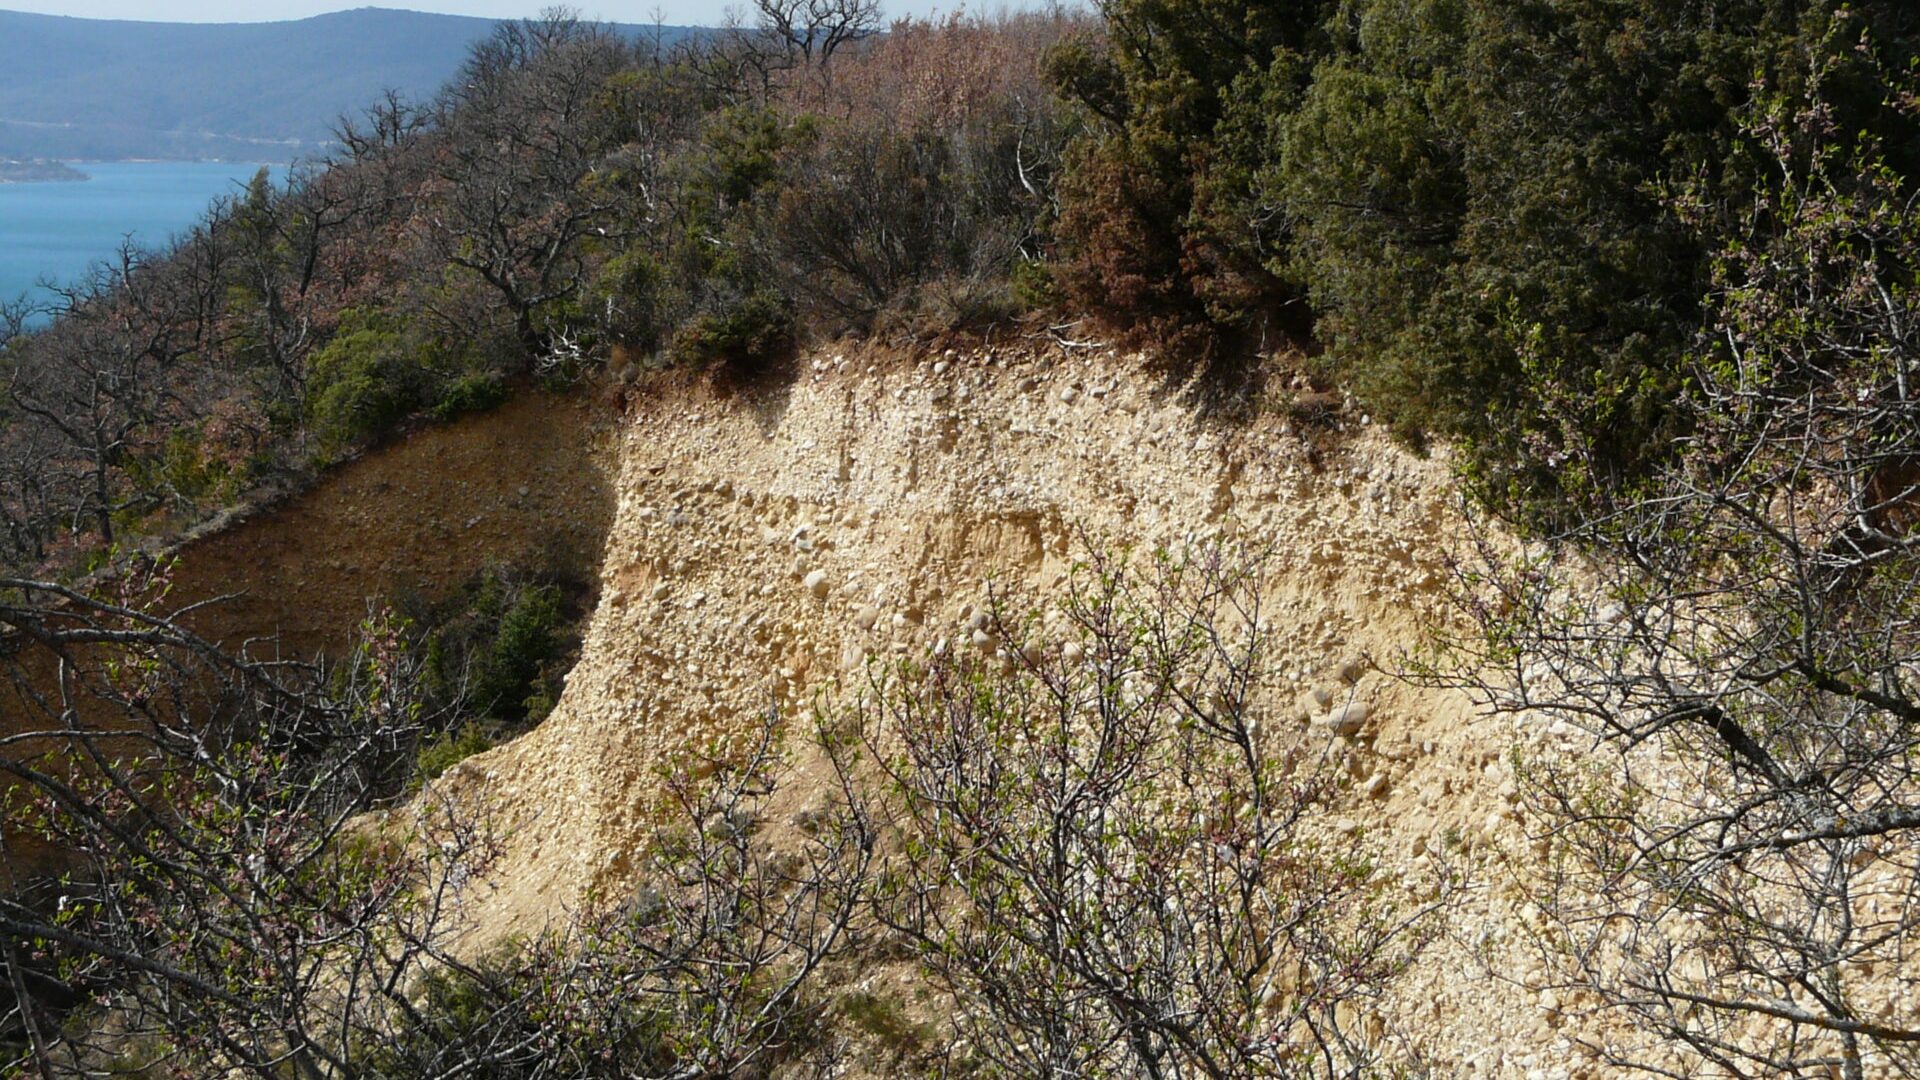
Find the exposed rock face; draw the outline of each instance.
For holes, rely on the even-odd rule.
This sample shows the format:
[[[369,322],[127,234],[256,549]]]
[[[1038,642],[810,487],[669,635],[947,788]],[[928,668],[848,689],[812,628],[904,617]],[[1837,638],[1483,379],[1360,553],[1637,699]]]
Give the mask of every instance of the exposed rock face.
[[[1128,358],[993,352],[909,364],[889,356],[814,355],[794,383],[741,393],[681,380],[643,389],[636,414],[619,420],[585,399],[523,394],[499,410],[430,429],[334,472],[314,488],[182,544],[171,596],[183,603],[229,597],[190,615],[196,632],[229,643],[276,631],[290,651],[338,650],[375,595],[442,594],[491,562],[538,562],[560,551],[603,563],[600,598],[583,656],[553,717],[522,739],[453,768],[438,786],[482,807],[506,844],[497,872],[463,890],[474,946],[566,916],[589,890],[620,897],[631,887],[669,756],[746,734],[772,708],[803,722],[816,702],[858,687],[871,660],[965,649],[992,656],[1033,642],[1001,639],[986,602],[995,593],[1033,601],[1057,590],[1088,542],[1136,549],[1220,539],[1267,551],[1264,609],[1278,676],[1251,719],[1260,732],[1348,778],[1343,804],[1314,828],[1365,838],[1418,898],[1431,898],[1441,867],[1465,883],[1445,910],[1445,933],[1368,1018],[1419,1051],[1434,1077],[1596,1078],[1614,1075],[1578,1044],[1633,1040],[1591,1013],[1592,999],[1549,978],[1535,944],[1545,916],[1535,904],[1546,825],[1526,817],[1508,751],[1581,755],[1588,744],[1565,721],[1482,716],[1463,698],[1398,682],[1391,674],[1427,619],[1445,617],[1439,591],[1458,523],[1445,462],[1415,460],[1362,426],[1316,458],[1280,414],[1232,424],[1207,423]],[[803,774],[772,810],[791,829],[817,826],[828,795]],[[1911,969],[1862,1000],[1880,1020],[1912,1015]],[[1675,1053],[1662,1061],[1672,1075],[1711,1075]]]
[[[983,607],[990,588],[1035,598],[1063,583],[1086,538],[1139,548],[1232,538],[1269,552],[1266,600],[1282,685],[1262,711],[1262,730],[1285,730],[1351,774],[1350,804],[1326,829],[1369,832],[1395,867],[1427,877],[1438,862],[1485,867],[1497,851],[1526,843],[1501,794],[1509,729],[1476,717],[1465,699],[1400,684],[1375,668],[1416,643],[1419,619],[1437,613],[1454,503],[1445,462],[1417,460],[1365,429],[1316,470],[1304,443],[1278,414],[1226,425],[1206,422],[1126,357],[980,352],[917,365],[884,356],[841,357],[830,352],[808,357],[791,385],[728,394],[691,382],[645,388],[625,431],[602,593],[581,660],[554,715],[532,733],[452,769],[443,784],[486,805],[508,836],[500,871],[468,900],[485,934],[533,930],[595,887],[616,894],[631,880],[667,756],[747,732],[770,708],[801,717],[821,695],[857,681],[867,660],[936,650],[1001,648]],[[1448,1076],[1596,1075],[1533,1000],[1514,893],[1477,888],[1449,916],[1453,932],[1384,1007]]]
[[[1363,702],[1354,702],[1335,709],[1325,720],[1326,728],[1336,735],[1350,737],[1357,735],[1365,728],[1370,712],[1368,705]]]

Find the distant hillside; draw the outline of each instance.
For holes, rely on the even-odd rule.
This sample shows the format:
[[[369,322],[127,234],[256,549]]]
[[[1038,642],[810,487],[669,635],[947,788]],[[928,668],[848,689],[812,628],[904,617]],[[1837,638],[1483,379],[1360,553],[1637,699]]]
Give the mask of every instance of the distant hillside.
[[[0,11],[0,158],[144,158],[287,160],[319,150],[339,114],[360,109],[390,87],[413,97],[427,97],[455,72],[471,44],[492,30],[493,20],[363,7],[296,21],[238,24],[195,24],[100,20]],[[687,28],[664,28],[670,41],[686,36]]]

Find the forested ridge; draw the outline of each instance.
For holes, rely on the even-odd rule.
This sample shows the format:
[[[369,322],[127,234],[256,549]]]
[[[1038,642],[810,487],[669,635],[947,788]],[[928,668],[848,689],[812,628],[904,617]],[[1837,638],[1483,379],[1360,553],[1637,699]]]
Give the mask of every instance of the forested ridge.
[[[21,827],[80,854],[89,871],[0,903],[21,1067],[48,1077],[96,1073],[132,1047],[140,1069],[308,1076],[706,1076],[837,1067],[836,1031],[858,1029],[940,1076],[1418,1076],[1427,1065],[1353,1019],[1440,931],[1445,895],[1398,902],[1363,845],[1323,846],[1308,826],[1351,782],[1304,772],[1254,719],[1263,679],[1257,558],[1238,551],[1161,552],[1144,567],[1088,538],[1071,592],[1048,612],[980,611],[971,652],[904,664],[807,732],[829,773],[829,805],[779,847],[752,829],[789,729],[773,714],[756,742],[664,778],[654,885],[478,963],[446,948],[436,929],[490,841],[452,806],[430,803],[411,838],[357,827],[355,814],[417,792],[476,724],[536,723],[556,694],[578,590],[512,572],[479,579],[472,610],[371,618],[355,651],[330,666],[231,656],[162,617],[166,570],[129,552],[404,433],[545,385],[646,411],[651,372],[690,368],[744,384],[788,378],[803,347],[850,336],[917,352],[1009,340],[1136,350],[1152,375],[1217,423],[1275,408],[1328,437],[1365,417],[1417,451],[1444,444],[1483,532],[1453,566],[1456,614],[1397,676],[1466,690],[1490,710],[1560,720],[1592,738],[1585,762],[1514,761],[1547,838],[1535,927],[1571,993],[1647,1037],[1590,1047],[1604,1067],[1673,1074],[1675,1056],[1722,1076],[1916,1075],[1920,1033],[1872,980],[1907,977],[1920,926],[1914,604],[1916,188],[1920,149],[1920,12],[1893,1],[1831,7],[1788,0],[1352,0],[1304,3],[1106,0],[1095,9],[885,23],[873,0],[757,0],[752,21],[696,40],[636,40],[561,12],[497,29],[435,98],[386,97],[339,126],[339,154],[221,202],[169,251],[127,251],[60,296],[44,329],[23,300],[0,324],[0,506],[9,640],[55,651],[78,673],[64,692],[142,732],[141,769],[72,731],[68,697],[27,694],[83,775],[11,758]],[[872,948],[912,958],[959,1017],[937,1032],[871,1001],[823,1005],[820,974]],[[81,575],[129,566],[105,594]],[[1021,644],[1044,620],[1067,644]]]

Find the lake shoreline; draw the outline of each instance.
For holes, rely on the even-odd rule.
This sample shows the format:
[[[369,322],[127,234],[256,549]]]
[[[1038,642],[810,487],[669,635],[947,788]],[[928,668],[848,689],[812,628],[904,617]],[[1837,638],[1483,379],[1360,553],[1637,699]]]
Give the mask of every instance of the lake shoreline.
[[[0,184],[0,303],[24,297],[31,302],[52,303],[58,298],[41,284],[69,285],[82,279],[92,265],[112,259],[124,240],[146,250],[159,250],[201,221],[214,199],[240,196],[262,165],[255,163],[199,162],[88,162],[86,183],[39,182]],[[285,166],[266,166],[276,183],[285,181]]]

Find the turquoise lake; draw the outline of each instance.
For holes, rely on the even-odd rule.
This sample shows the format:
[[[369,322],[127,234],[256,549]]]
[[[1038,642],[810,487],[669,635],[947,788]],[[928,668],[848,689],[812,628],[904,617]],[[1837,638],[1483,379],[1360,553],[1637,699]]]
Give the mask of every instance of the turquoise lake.
[[[73,166],[90,177],[87,181],[0,184],[0,299],[11,300],[34,289],[43,277],[70,283],[94,263],[113,256],[122,238],[130,234],[143,247],[158,248],[198,219],[213,198],[241,191],[260,166],[240,163],[120,162],[112,163],[79,163]],[[275,167],[275,178],[284,177],[285,168]]]

